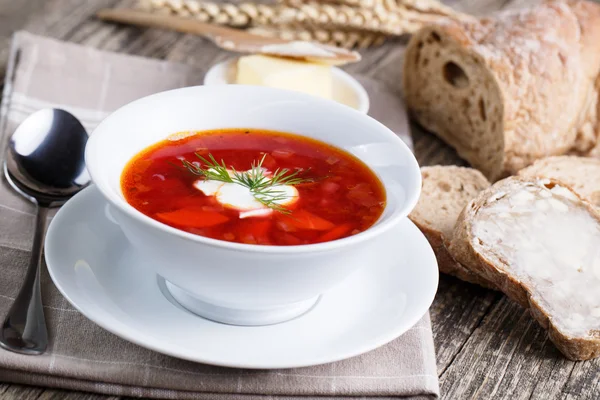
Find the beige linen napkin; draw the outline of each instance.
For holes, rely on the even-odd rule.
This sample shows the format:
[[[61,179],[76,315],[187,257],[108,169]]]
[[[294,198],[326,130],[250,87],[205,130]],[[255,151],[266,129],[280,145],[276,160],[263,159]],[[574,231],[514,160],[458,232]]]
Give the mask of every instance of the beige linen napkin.
[[[166,356],[129,343],[100,328],[80,314],[62,297],[44,271],[43,282],[43,296],[50,338],[49,352],[41,356],[23,356],[0,349],[0,381],[90,391],[108,394],[160,398],[211,399],[231,399],[356,398],[435,398],[439,392],[430,322],[428,314],[414,327],[393,342],[369,353],[343,361],[314,367],[285,370],[247,370],[223,368],[189,362]],[[163,90],[200,84],[209,65],[190,66],[105,52],[19,32],[15,35],[1,108],[2,128],[0,139],[1,160],[7,138],[24,118],[39,108],[56,106],[69,110],[79,117],[89,131],[112,110],[134,99]],[[13,192],[2,179],[0,192],[0,319],[4,317],[17,292],[25,273],[33,234],[33,207]],[[399,133],[410,145],[407,122],[399,99],[371,80],[362,79],[371,97],[373,115]]]

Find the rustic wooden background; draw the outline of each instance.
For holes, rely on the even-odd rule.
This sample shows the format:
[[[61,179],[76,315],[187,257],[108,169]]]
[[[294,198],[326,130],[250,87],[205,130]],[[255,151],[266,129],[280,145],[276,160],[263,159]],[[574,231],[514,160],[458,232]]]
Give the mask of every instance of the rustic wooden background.
[[[586,362],[572,362],[563,358],[548,339],[545,333],[524,310],[500,294],[442,275],[437,296],[431,310],[442,399],[600,399],[600,359]],[[25,29],[31,32],[107,50],[205,66],[226,58],[227,54],[200,38],[171,32],[139,29],[103,23],[93,18],[94,12],[100,8],[129,4],[128,0],[0,0],[0,78],[5,65],[10,36],[15,30]],[[365,74],[385,82],[395,90],[400,91],[400,71],[405,41],[399,40],[377,48],[362,52],[365,60],[346,69],[351,72]],[[454,152],[430,134],[413,127],[416,154],[421,165],[442,164],[464,164]],[[65,399],[72,400],[117,398],[98,395],[0,383],[0,399]],[[447,0],[448,4],[462,11],[482,15],[501,9],[521,7],[533,3],[529,0]]]

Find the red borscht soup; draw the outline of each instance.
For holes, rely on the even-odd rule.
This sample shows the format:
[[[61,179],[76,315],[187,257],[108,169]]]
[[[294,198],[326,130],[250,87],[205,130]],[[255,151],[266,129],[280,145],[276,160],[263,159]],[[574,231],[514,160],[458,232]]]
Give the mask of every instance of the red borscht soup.
[[[376,175],[361,161],[349,153],[323,142],[287,133],[252,129],[227,129],[210,131],[179,133],[144,150],[133,158],[124,169],[121,180],[122,191],[128,203],[147,216],[175,228],[206,237],[238,243],[285,246],[320,243],[347,237],[364,231],[377,221],[385,207],[385,190]]]

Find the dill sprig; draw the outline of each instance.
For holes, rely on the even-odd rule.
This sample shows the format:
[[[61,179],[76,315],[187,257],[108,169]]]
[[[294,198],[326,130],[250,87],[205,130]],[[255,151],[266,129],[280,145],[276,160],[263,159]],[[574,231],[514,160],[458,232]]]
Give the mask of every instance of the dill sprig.
[[[197,165],[186,160],[182,160],[183,166],[195,175],[203,176],[207,180],[213,180],[230,183],[234,183],[228,172],[225,164],[223,160],[221,160],[221,164],[216,160],[212,154],[209,154],[210,161],[203,157],[197,153],[194,154],[209,168],[204,168],[199,164]]]
[[[195,154],[204,165],[192,163],[186,160],[182,160],[183,166],[193,174],[204,177],[205,179],[238,184],[248,188],[256,200],[265,206],[279,212],[288,214],[292,212],[280,204],[291,197],[283,191],[278,189],[279,186],[287,185],[291,186],[315,181],[313,179],[300,177],[300,169],[293,172],[286,168],[278,169],[269,177],[265,175],[265,171],[262,166],[266,157],[266,153],[258,162],[252,162],[250,171],[240,172],[231,167],[232,174],[230,175],[224,160],[219,163],[212,154],[208,154],[208,159],[195,152]]]
[[[292,211],[278,203],[288,200],[289,196],[284,192],[280,190],[276,190],[272,188],[267,188],[260,190],[252,190],[253,195],[255,199],[265,206],[281,213],[286,214],[290,214]]]

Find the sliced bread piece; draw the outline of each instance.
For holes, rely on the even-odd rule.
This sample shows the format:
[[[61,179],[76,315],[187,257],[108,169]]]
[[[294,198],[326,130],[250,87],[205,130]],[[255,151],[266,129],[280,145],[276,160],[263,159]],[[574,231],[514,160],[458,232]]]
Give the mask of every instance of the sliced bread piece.
[[[492,181],[513,174],[540,158],[576,151],[583,154],[591,150],[598,141],[597,91],[594,85],[600,69],[600,5],[587,1],[548,1],[528,9],[504,12],[488,18],[446,22],[425,27],[412,36],[406,50],[403,71],[403,87],[408,108],[417,122],[437,135],[457,150],[460,155]]]
[[[457,261],[490,281],[511,298],[530,310],[535,319],[548,331],[550,339],[567,358],[574,360],[583,360],[600,356],[600,215],[597,210],[565,186],[550,180],[511,177],[497,183],[481,193],[465,207],[458,219],[449,250]]]
[[[519,171],[518,176],[531,177],[547,178],[559,181],[565,184],[571,188],[582,197],[597,207],[600,207],[600,159],[572,156],[556,156],[539,160],[529,167]]]
[[[477,170],[471,168],[452,166],[431,166],[421,168],[422,178],[422,191],[418,203],[409,216],[424,234],[435,252],[440,272],[455,276],[462,280],[488,287],[493,287],[489,282],[463,267],[451,257],[446,248],[450,240],[455,223],[461,211],[470,200],[476,197],[479,192],[490,186],[489,181]]]

